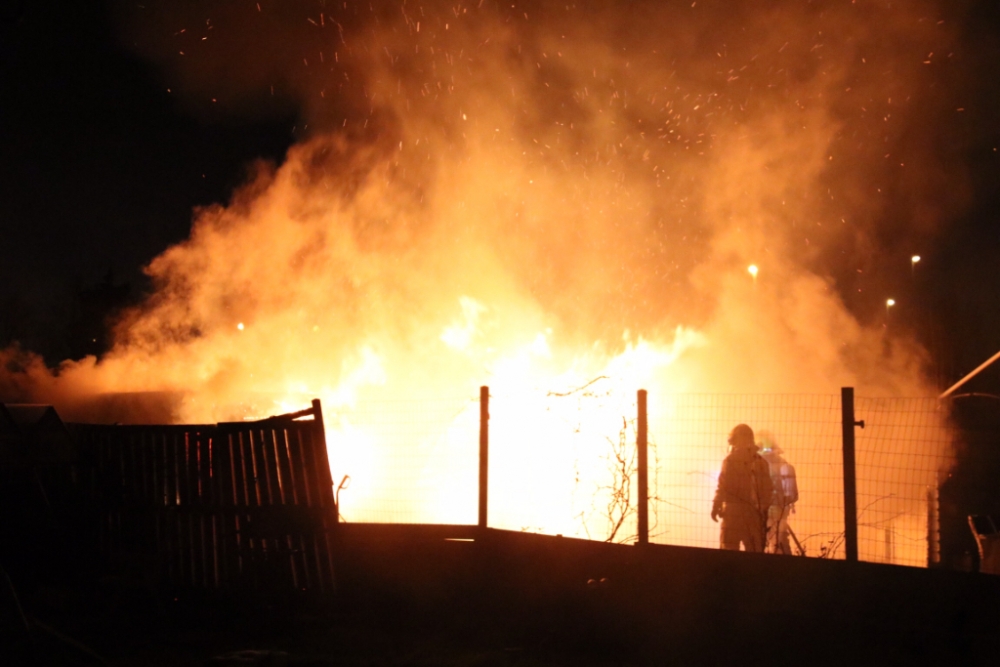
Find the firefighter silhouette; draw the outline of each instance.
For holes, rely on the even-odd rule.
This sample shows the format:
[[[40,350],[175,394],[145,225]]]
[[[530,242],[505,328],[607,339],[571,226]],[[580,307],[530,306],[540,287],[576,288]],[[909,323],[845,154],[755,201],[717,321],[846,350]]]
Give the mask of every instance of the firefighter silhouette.
[[[761,455],[768,463],[773,490],[768,515],[767,550],[770,552],[791,555],[790,537],[792,533],[788,521],[790,514],[794,513],[794,508],[799,496],[795,468],[783,458],[784,451],[777,443],[773,434],[767,431],[760,431],[758,442]]]
[[[724,459],[719,477],[711,515],[714,522],[721,517],[720,544],[722,549],[739,550],[741,544],[747,552],[763,552],[766,542],[768,513],[773,489],[768,463],[758,454],[753,431],[747,424],[737,424],[729,434],[730,453]]]

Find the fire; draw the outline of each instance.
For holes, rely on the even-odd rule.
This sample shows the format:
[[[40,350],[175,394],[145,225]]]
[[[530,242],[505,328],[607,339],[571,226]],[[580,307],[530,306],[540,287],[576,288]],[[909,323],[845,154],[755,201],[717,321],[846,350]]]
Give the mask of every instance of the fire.
[[[14,381],[36,400],[56,401],[67,418],[93,418],[81,399],[104,393],[164,391],[182,396],[171,417],[184,423],[254,418],[298,408],[314,396],[324,400],[334,478],[352,478],[342,500],[348,520],[470,521],[476,490],[477,387],[491,388],[491,524],[577,535],[606,536],[619,510],[608,489],[622,483],[619,443],[631,437],[636,389],[658,396],[690,393],[829,394],[846,385],[878,396],[935,395],[922,370],[923,350],[871,313],[856,316],[843,302],[837,276],[854,274],[877,235],[863,225],[908,216],[885,214],[881,182],[898,178],[881,157],[888,150],[908,151],[904,200],[923,216],[945,209],[953,190],[906,123],[909,113],[924,119],[946,95],[924,84],[925,64],[885,45],[918,43],[913,53],[948,52],[949,28],[924,20],[924,6],[784,3],[735,11],[651,3],[642,12],[552,3],[530,13],[490,3],[459,8],[431,2],[390,9],[339,2],[309,18],[295,2],[245,11],[235,5],[213,6],[212,39],[201,44],[193,30],[165,46],[161,22],[136,19],[137,44],[166,67],[176,89],[234,112],[245,99],[254,107],[276,89],[296,96],[301,112],[300,139],[279,165],[260,164],[229,202],[197,210],[188,239],[164,251],[145,268],[156,289],[148,301],[117,324],[115,349],[101,359],[70,360],[51,373],[31,361]],[[659,450],[663,465],[699,481],[697,494],[711,495],[712,471],[683,468],[693,445],[681,436]],[[176,9],[175,27],[206,24],[199,4]],[[409,470],[405,480],[389,477],[400,466]],[[924,160],[932,177],[915,178]]]
[[[585,537],[607,535],[609,518],[597,510],[614,484],[608,448],[627,430],[634,442],[635,388],[651,386],[670,391],[670,365],[683,354],[704,344],[704,338],[696,331],[678,327],[670,344],[654,343],[625,333],[616,352],[595,345],[578,355],[552,348],[553,329],[515,336],[507,349],[500,349],[480,322],[491,308],[468,296],[458,298],[458,316],[441,330],[440,339],[446,346],[439,354],[484,362],[482,379],[490,386],[490,525]],[[451,401],[451,410],[433,411],[436,398],[457,393],[451,377],[428,378],[420,396],[402,397],[379,357],[371,349],[338,388],[317,392],[326,408],[330,458],[335,481],[350,477],[350,487],[342,495],[342,511],[349,520],[474,523],[477,504],[479,404],[473,397]],[[288,395],[275,400],[275,406],[283,410],[306,400],[315,384],[299,381]],[[412,415],[402,424],[394,423],[391,413],[401,407]],[[408,474],[401,478],[386,477],[402,469]]]

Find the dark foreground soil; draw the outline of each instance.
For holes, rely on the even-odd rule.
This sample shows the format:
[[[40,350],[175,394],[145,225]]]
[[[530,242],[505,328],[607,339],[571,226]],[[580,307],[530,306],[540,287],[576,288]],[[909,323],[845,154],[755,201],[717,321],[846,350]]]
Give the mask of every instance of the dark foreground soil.
[[[894,637],[833,637],[816,628],[792,627],[793,636],[776,628],[770,637],[754,636],[738,627],[721,626],[685,639],[664,628],[662,644],[649,637],[635,643],[612,627],[584,627],[555,618],[526,625],[492,618],[419,618],[395,616],[389,611],[385,617],[328,612],[284,612],[278,609],[255,611],[217,608],[175,613],[152,624],[149,617],[62,618],[60,623],[35,619],[31,631],[5,651],[0,663],[7,665],[147,665],[155,667],[234,665],[301,666],[369,666],[437,665],[458,667],[516,665],[526,666],[599,665],[835,665],[997,664],[989,656],[959,645],[944,648],[917,635],[898,634]]]
[[[506,665],[537,666],[643,664],[642,657],[607,634],[590,634],[591,628],[572,627],[561,619],[528,623],[485,616],[472,617],[439,612],[432,616],[390,608],[383,611],[338,611],[327,608],[304,610],[299,602],[292,608],[208,604],[184,607],[178,604],[167,612],[146,600],[132,601],[113,610],[95,611],[58,609],[47,603],[26,611],[27,631],[6,636],[0,665],[88,665],[172,667],[184,665],[349,666],[443,665],[456,667]],[[43,595],[65,595],[65,591],[46,591]]]
[[[337,591],[320,595],[194,592],[167,594],[131,579],[108,577],[66,585],[0,586],[0,665],[208,666],[213,665],[465,666],[535,665],[810,665],[1000,665],[1000,576],[674,547],[614,545],[493,531],[473,541],[359,530],[344,534],[339,550]]]

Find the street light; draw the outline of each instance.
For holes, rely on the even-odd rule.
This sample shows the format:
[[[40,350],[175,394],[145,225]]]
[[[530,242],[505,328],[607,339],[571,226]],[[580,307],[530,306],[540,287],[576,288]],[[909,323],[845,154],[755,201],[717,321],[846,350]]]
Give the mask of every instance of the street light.
[[[911,277],[915,277],[915,266],[922,258],[918,255],[912,255],[911,258]]]
[[[756,284],[756,280],[758,272],[758,268],[755,264],[751,264],[748,268],[748,271],[752,277],[754,286],[754,288]]]
[[[893,298],[889,298],[886,302],[886,315],[888,320],[889,312],[892,306],[894,306],[896,302]]]

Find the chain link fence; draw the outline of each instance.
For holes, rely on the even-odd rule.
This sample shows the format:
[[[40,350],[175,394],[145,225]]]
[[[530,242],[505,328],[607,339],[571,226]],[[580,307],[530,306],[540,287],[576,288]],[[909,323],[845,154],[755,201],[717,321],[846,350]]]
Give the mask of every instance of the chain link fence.
[[[728,451],[727,434],[738,423],[753,427],[759,444],[767,444],[794,469],[799,495],[786,512],[791,553],[812,557],[845,558],[844,450],[841,395],[656,394],[648,396],[648,540],[657,544],[719,548],[719,526],[710,515],[721,464]],[[638,403],[636,394],[601,379],[564,393],[531,391],[490,393],[488,432],[488,527],[630,543],[639,539]],[[476,524],[480,497],[479,479],[481,442],[479,396],[368,402],[351,409],[331,409],[327,421],[330,457],[344,520],[355,522]],[[945,403],[925,398],[858,398],[854,400],[855,418],[865,425],[855,429],[857,549],[861,560],[923,567],[937,558],[937,488],[952,463],[953,435]]]

